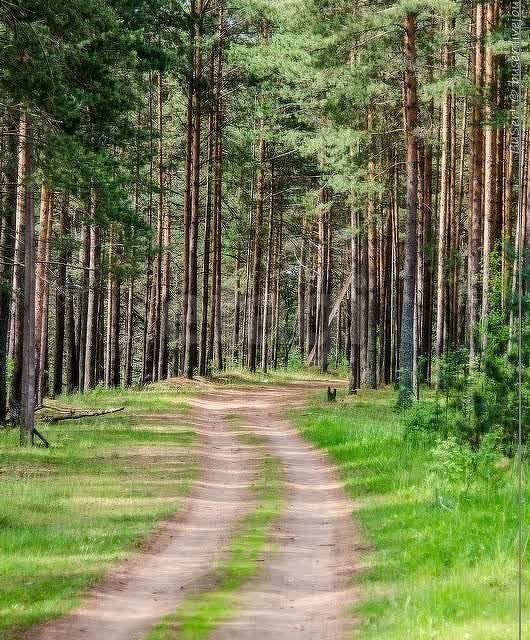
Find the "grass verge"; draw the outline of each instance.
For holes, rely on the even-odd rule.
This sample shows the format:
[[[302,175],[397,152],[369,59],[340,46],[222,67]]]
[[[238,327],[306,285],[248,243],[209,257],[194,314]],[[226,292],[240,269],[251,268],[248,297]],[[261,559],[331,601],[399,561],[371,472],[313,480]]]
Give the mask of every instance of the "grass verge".
[[[190,485],[196,468],[188,451],[194,435],[185,425],[186,392],[166,383],[143,389],[119,390],[111,391],[99,389],[83,395],[64,396],[56,401],[62,406],[101,408],[125,406],[126,410],[118,414],[39,427],[52,445],[50,449],[23,449],[18,446],[18,433],[13,430],[0,430],[0,636],[2,640],[15,637],[19,631],[32,625],[64,614],[75,606],[82,591],[102,576],[112,563],[120,559],[151,532],[157,520],[175,513]],[[168,415],[177,416],[177,421],[168,419]]]
[[[495,484],[484,482],[477,484],[464,496],[452,502],[438,500],[429,486],[430,449],[425,445],[404,442],[400,417],[394,411],[395,395],[391,390],[375,391],[364,390],[356,397],[342,398],[334,405],[316,404],[291,416],[306,438],[317,446],[327,450],[340,469],[345,486],[355,505],[355,516],[373,549],[365,558],[365,567],[360,574],[362,601],[356,609],[364,623],[358,631],[363,640],[507,640],[515,637],[517,616],[516,544],[517,512],[515,481],[512,470],[508,469],[501,483]],[[524,608],[530,607],[530,594],[526,590]],[[525,582],[530,577],[526,563]],[[526,491],[528,500],[530,492],[527,484]]]
[[[253,490],[257,504],[256,508],[243,518],[238,531],[229,544],[226,560],[220,564],[214,572],[215,589],[205,593],[188,597],[177,611],[163,620],[148,636],[148,640],[171,640],[177,637],[181,640],[200,640],[207,637],[209,633],[225,620],[231,617],[237,609],[239,589],[258,571],[259,559],[265,548],[271,526],[281,511],[281,472],[279,463],[275,458],[268,456],[263,459],[261,468]],[[258,442],[254,439],[242,435],[242,442],[252,445]]]

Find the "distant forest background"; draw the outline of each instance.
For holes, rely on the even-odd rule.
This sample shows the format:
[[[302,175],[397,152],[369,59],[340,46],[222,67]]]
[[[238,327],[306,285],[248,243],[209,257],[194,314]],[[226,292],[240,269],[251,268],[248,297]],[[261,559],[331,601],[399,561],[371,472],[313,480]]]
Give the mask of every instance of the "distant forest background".
[[[525,126],[521,142],[514,121],[520,104],[526,122],[528,101],[526,73],[520,90],[514,56],[514,16],[509,2],[288,0],[193,0],[189,2],[154,0],[3,0],[0,8],[0,422],[23,423],[31,439],[34,408],[48,395],[107,386],[142,384],[180,374],[191,377],[234,366],[265,370],[282,366],[349,367],[350,390],[399,382],[401,403],[408,404],[423,381],[440,387],[449,369],[504,378],[508,389],[513,379],[519,314],[515,300],[520,287],[526,297],[530,242],[529,187],[529,134]],[[515,267],[518,251],[525,258],[521,280]],[[518,174],[524,186],[519,200]]]

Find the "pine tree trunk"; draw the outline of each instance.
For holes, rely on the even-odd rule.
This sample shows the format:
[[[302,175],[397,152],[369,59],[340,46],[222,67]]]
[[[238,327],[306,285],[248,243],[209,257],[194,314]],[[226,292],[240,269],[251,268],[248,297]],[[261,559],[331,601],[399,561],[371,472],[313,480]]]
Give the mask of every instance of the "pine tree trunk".
[[[480,103],[477,99],[473,107],[471,148],[470,167],[471,165],[470,206],[468,237],[468,302],[467,325],[469,344],[469,361],[471,367],[475,367],[480,350],[477,332],[480,315],[481,303],[480,299],[482,291],[480,282],[481,268],[482,231],[483,211],[483,143],[482,120],[483,115]],[[483,5],[479,2],[475,8],[474,43],[474,83],[478,93],[482,90],[483,56]]]
[[[317,260],[314,249],[311,250],[310,275],[308,289],[308,296],[307,305],[308,309],[307,330],[307,337],[306,339],[308,355],[316,351],[316,290],[316,282]],[[308,364],[312,364],[308,359]],[[312,230],[310,235],[313,236]]]
[[[271,165],[270,202],[269,210],[268,231],[268,244],[267,261],[265,277],[265,285],[263,297],[263,309],[261,367],[267,373],[269,357],[269,332],[270,326],[269,321],[271,317],[270,308],[270,294],[274,254],[274,190],[275,186],[274,179],[274,167],[272,162]]]
[[[52,195],[47,185],[43,184],[41,190],[41,196],[38,239],[36,260],[35,305],[35,335],[36,353],[35,358],[36,374],[36,404],[41,405],[44,394],[47,345],[47,332],[49,297],[49,283],[46,271],[50,253],[50,239],[52,216]]]
[[[238,244],[237,251],[235,269],[235,278],[236,276],[234,295],[234,320],[232,346],[233,344],[232,355],[233,364],[237,366],[239,364],[240,352],[239,345],[240,347],[240,326],[241,304],[241,263],[240,248]]]
[[[407,195],[407,204],[404,265],[404,282],[402,312],[400,350],[399,397],[399,404],[404,407],[411,402],[413,390],[412,379],[414,365],[413,358],[414,343],[415,289],[417,250],[417,208],[418,186],[418,146],[416,132],[418,114],[416,70],[416,52],[415,39],[416,33],[415,14],[408,12],[404,19],[405,99],[406,155]]]
[[[193,56],[193,70],[194,80],[192,86],[192,127],[191,166],[190,221],[188,279],[188,300],[185,324],[185,348],[184,373],[189,379],[193,378],[195,368],[198,363],[197,318],[197,273],[198,261],[197,257],[198,245],[199,212],[201,148],[201,91],[202,61],[200,20],[202,12],[202,0],[194,0],[192,9],[194,21]]]
[[[306,332],[306,271],[307,249],[307,221],[304,215],[302,227],[302,232],[300,258],[300,262],[298,270],[298,335],[299,345],[300,361],[303,365],[305,358],[305,352],[306,342],[305,344]]]
[[[78,301],[74,311],[77,312],[76,335],[78,371],[77,378],[78,383],[77,388],[82,391],[84,388],[85,354],[86,350],[87,306],[88,301],[89,271],[90,239],[90,226],[83,224],[81,232],[79,255],[79,263],[82,270],[81,274]],[[72,325],[74,322],[74,317],[72,317]],[[72,294],[73,288],[69,287]]]
[[[317,358],[320,370],[324,373],[327,372],[328,366],[329,344],[329,309],[331,268],[330,261],[330,235],[331,231],[330,226],[330,214],[328,208],[328,199],[326,191],[322,189],[321,194],[321,210],[319,216],[319,254],[318,261],[317,308],[317,319],[318,323],[317,342],[318,346],[317,353]]]
[[[190,249],[192,177],[192,158],[194,118],[194,98],[196,90],[195,70],[196,28],[195,24],[196,20],[195,9],[197,0],[192,0],[192,16],[190,34],[190,52],[188,86],[187,120],[186,127],[186,147],[184,177],[183,227],[183,272],[182,295],[182,344],[181,355],[183,372],[185,372],[184,365],[187,355],[187,345],[186,320],[188,315],[189,295],[189,271]]]
[[[169,324],[170,284],[170,256],[171,234],[171,220],[168,206],[164,206],[164,172],[165,174],[163,151],[163,83],[162,72],[158,73],[158,133],[159,137],[158,146],[158,216],[161,222],[160,284],[159,317],[159,322],[157,375],[158,379],[166,379],[168,375],[168,346]]]
[[[132,385],[133,373],[133,355],[134,333],[134,319],[133,315],[134,309],[134,279],[132,276],[129,280],[127,291],[126,313],[125,332],[124,384],[125,387],[129,387]]]
[[[487,316],[489,309],[490,270],[490,255],[493,248],[493,241],[495,237],[495,233],[497,214],[496,208],[497,196],[495,189],[497,184],[496,170],[497,164],[496,154],[497,150],[497,134],[491,123],[491,119],[493,115],[493,106],[496,102],[495,89],[495,63],[492,48],[488,43],[485,53],[485,72],[486,106],[484,115],[485,125],[484,150],[484,192],[482,270],[482,348],[486,348],[487,340]],[[484,6],[486,27],[486,36],[490,35],[495,26],[495,3],[491,0]]]
[[[256,178],[256,203],[255,216],[253,228],[253,249],[251,278],[252,282],[251,298],[250,302],[249,315],[248,348],[248,367],[251,372],[255,372],[257,363],[258,322],[261,278],[262,262],[262,233],[264,198],[264,184],[265,180],[264,173],[265,149],[265,142],[263,134],[263,122],[261,126],[260,138],[258,144],[258,162]]]
[[[66,326],[65,330],[67,343],[67,355],[66,364],[67,368],[66,377],[66,389],[69,394],[80,388],[79,375],[79,360],[80,352],[76,338],[76,330],[73,289],[73,284],[70,277],[68,276],[66,294]]]
[[[441,120],[441,151],[438,228],[437,265],[436,305],[437,312],[436,321],[435,353],[438,360],[448,349],[447,339],[448,332],[446,308],[449,303],[447,282],[448,278],[448,267],[451,248],[449,232],[452,197],[451,189],[452,153],[452,94],[450,89],[446,88],[442,105]],[[452,57],[450,37],[453,27],[452,21],[446,20],[445,35],[448,40],[444,46],[443,57],[443,66],[447,72],[452,66]]]
[[[65,348],[65,327],[67,312],[67,266],[71,259],[71,252],[64,250],[58,254],[58,260],[55,302],[55,325],[54,358],[53,393],[54,396],[60,395],[63,390],[63,379]],[[65,243],[66,237],[70,231],[69,198],[68,194],[65,193],[59,216],[59,231],[61,242]]]
[[[278,220],[276,232],[276,246],[274,263],[275,267],[274,290],[273,298],[272,321],[272,366],[275,371],[278,367],[279,353],[279,337],[280,315],[280,284],[282,269],[283,253],[282,249],[283,245],[283,213],[280,205],[278,208]]]
[[[110,321],[110,338],[109,386],[114,387],[118,387],[120,383],[120,287],[120,281],[115,275],[112,279],[111,294],[111,307],[112,311]]]
[[[424,151],[423,190],[423,241],[424,245],[422,257],[423,263],[423,306],[421,336],[422,342],[420,352],[424,359],[423,382],[431,381],[432,348],[433,293],[433,268],[434,258],[431,250],[433,234],[432,229],[432,180],[433,148],[431,142],[426,142]]]
[[[5,188],[6,192],[3,210],[3,231],[0,243],[0,425],[6,421],[7,413],[7,366],[9,322],[11,302],[13,295],[13,264],[15,237],[11,230],[15,228],[17,200],[17,138],[13,136],[4,136],[5,145],[4,152],[6,156],[4,172],[6,181]]]
[[[377,257],[377,228],[375,218],[375,207],[374,194],[370,191],[368,198],[366,217],[368,250],[368,302],[366,368],[366,383],[369,388],[377,389],[377,327],[378,305],[378,280]],[[368,182],[373,184],[374,176],[374,160],[370,158],[368,162]],[[369,108],[367,120],[367,130],[372,131],[372,114]]]
[[[359,296],[359,307],[360,311],[359,320],[359,328],[360,350],[359,358],[360,362],[360,384],[367,384],[367,372],[368,316],[368,244],[366,231],[364,229],[360,240],[360,253]]]
[[[349,394],[356,394],[360,386],[360,369],[359,365],[360,355],[359,312],[359,276],[360,272],[359,265],[359,237],[360,233],[359,224],[359,217],[352,196],[351,217],[351,227],[352,231],[351,242],[351,267],[352,279],[350,301],[350,361]]]
[[[91,196],[91,217],[92,221],[90,225],[90,247],[88,261],[89,272],[88,275],[88,289],[86,319],[86,337],[84,363],[84,373],[83,390],[87,391],[95,387],[96,379],[97,337],[99,285],[99,275],[98,271],[100,252],[100,231],[98,225],[94,222],[96,205],[96,195],[92,189]]]
[[[212,238],[211,230],[214,193],[214,154],[217,134],[216,111],[214,98],[211,94],[210,98],[211,102],[208,124],[208,143],[206,196],[203,261],[202,282],[201,309],[200,349],[199,366],[199,375],[204,376],[208,373],[208,325],[210,274],[210,258]],[[210,79],[212,86],[215,81],[215,57],[212,51]]]
[[[25,222],[26,194],[27,190],[26,183],[29,172],[27,165],[28,155],[28,145],[27,116],[23,110],[20,115],[18,134],[18,158],[16,204],[13,281],[10,324],[10,355],[14,365],[8,397],[9,401],[9,412],[13,424],[21,424],[23,412],[22,403],[22,384],[24,317],[24,283],[25,245]]]
[[[22,344],[20,404],[21,408],[20,425],[20,444],[32,445],[34,440],[35,388],[35,267],[34,222],[32,183],[32,151],[31,147],[32,131],[28,116],[24,113],[25,124],[24,128],[25,134],[22,138],[22,142],[24,158],[23,167],[19,167],[19,181],[24,176],[24,200],[23,213],[24,235],[24,280],[22,325],[23,329]]]

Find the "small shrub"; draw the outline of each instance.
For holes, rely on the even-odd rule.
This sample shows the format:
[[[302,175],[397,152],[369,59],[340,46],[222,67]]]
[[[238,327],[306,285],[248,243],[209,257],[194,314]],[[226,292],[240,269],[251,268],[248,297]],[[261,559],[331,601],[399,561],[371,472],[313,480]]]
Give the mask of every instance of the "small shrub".
[[[421,401],[413,405],[404,415],[404,423],[403,436],[406,441],[413,443],[433,443],[437,436],[439,436],[443,423],[443,419],[442,410],[439,404],[428,401]]]
[[[474,483],[481,483],[498,484],[504,475],[504,471],[501,465],[500,434],[496,432],[491,432],[484,436],[478,449],[474,449],[467,443],[460,441],[455,435],[451,435],[444,439],[440,439],[431,452],[431,462],[429,466],[429,483],[437,496],[444,495],[466,495]]]

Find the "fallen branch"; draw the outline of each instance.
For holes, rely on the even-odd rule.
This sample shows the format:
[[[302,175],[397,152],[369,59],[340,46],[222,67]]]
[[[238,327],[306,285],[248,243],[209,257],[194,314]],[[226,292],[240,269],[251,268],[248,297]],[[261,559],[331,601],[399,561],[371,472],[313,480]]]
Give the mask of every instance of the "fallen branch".
[[[86,410],[85,408],[77,407],[69,407],[58,405],[43,404],[35,411],[45,409],[58,412],[59,413],[65,413],[69,414],[77,412],[85,412]]]
[[[101,410],[103,411],[86,411],[77,413],[73,410],[68,413],[62,415],[46,417],[45,421],[50,424],[54,424],[61,421],[95,417],[117,413],[123,411],[126,407],[120,407],[120,408]]]

